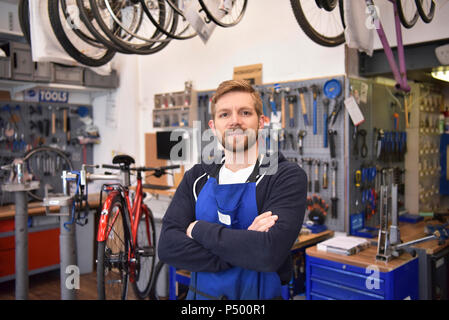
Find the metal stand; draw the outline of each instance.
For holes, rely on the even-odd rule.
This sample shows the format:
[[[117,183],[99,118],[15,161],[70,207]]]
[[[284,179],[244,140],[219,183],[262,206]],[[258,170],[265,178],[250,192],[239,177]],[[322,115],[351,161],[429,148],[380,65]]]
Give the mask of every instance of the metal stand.
[[[76,244],[75,231],[76,226],[75,223],[71,223],[72,218],[71,215],[72,199],[69,195],[69,189],[65,171],[63,171],[62,182],[63,180],[63,195],[58,195],[48,196],[44,198],[43,204],[46,208],[46,215],[60,215],[60,235],[59,239],[60,243],[60,280],[61,300],[76,300],[76,289],[72,282],[73,277],[70,266],[77,266]],[[59,213],[50,213],[49,206],[56,206],[60,207]],[[68,228],[67,224],[71,224]]]
[[[24,300],[28,299],[29,280],[28,277],[28,206],[27,191],[37,189],[39,188],[39,181],[23,182],[22,167],[18,164],[15,168],[16,172],[20,172],[20,178],[15,180],[14,183],[7,183],[2,186],[2,190],[6,192],[13,192],[15,196],[15,292],[16,300]]]

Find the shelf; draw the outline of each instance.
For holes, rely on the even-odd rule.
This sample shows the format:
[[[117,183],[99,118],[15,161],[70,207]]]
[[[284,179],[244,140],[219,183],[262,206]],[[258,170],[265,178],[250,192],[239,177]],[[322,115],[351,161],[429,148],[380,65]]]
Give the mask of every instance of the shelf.
[[[18,93],[27,90],[35,88],[46,88],[63,90],[73,92],[96,93],[106,93],[112,90],[116,90],[113,88],[85,87],[85,86],[69,84],[57,83],[52,83],[21,81],[4,79],[0,79],[0,90],[9,91],[12,98]]]

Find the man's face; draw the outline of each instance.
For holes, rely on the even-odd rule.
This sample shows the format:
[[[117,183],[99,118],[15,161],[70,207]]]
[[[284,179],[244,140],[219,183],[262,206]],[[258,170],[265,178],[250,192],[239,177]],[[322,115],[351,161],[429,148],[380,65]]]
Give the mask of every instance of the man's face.
[[[252,96],[246,92],[230,92],[220,97],[216,104],[214,120],[209,120],[209,125],[225,149],[229,151],[236,152],[245,151],[257,142],[258,134],[258,129],[262,129],[264,125],[264,115],[259,118],[256,112]]]

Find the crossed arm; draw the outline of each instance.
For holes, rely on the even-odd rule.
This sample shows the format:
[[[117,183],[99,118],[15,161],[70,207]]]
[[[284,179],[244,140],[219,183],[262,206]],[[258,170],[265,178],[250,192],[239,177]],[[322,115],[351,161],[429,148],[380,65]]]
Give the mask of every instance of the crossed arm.
[[[195,221],[194,202],[188,177],[185,178],[179,187],[171,204],[165,215],[159,245],[159,255],[161,260],[173,266],[193,271],[215,272],[228,269],[234,266],[265,272],[274,272],[285,260],[299,232],[304,217],[307,179],[303,173],[295,171],[280,176],[270,190],[270,195],[266,200],[262,209],[264,213],[255,218],[248,230],[235,230],[226,228],[220,225],[203,221]],[[282,192],[276,189],[278,185],[283,185]]]

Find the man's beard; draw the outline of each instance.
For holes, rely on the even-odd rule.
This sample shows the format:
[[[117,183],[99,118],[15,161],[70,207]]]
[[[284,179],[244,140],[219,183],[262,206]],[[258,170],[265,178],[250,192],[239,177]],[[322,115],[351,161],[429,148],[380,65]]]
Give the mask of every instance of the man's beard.
[[[229,129],[224,132],[219,140],[223,147],[227,150],[233,152],[239,152],[246,151],[256,143],[258,138],[258,131],[253,129],[244,130],[240,128],[236,128],[234,129]],[[233,136],[234,134],[240,134],[234,138]]]

